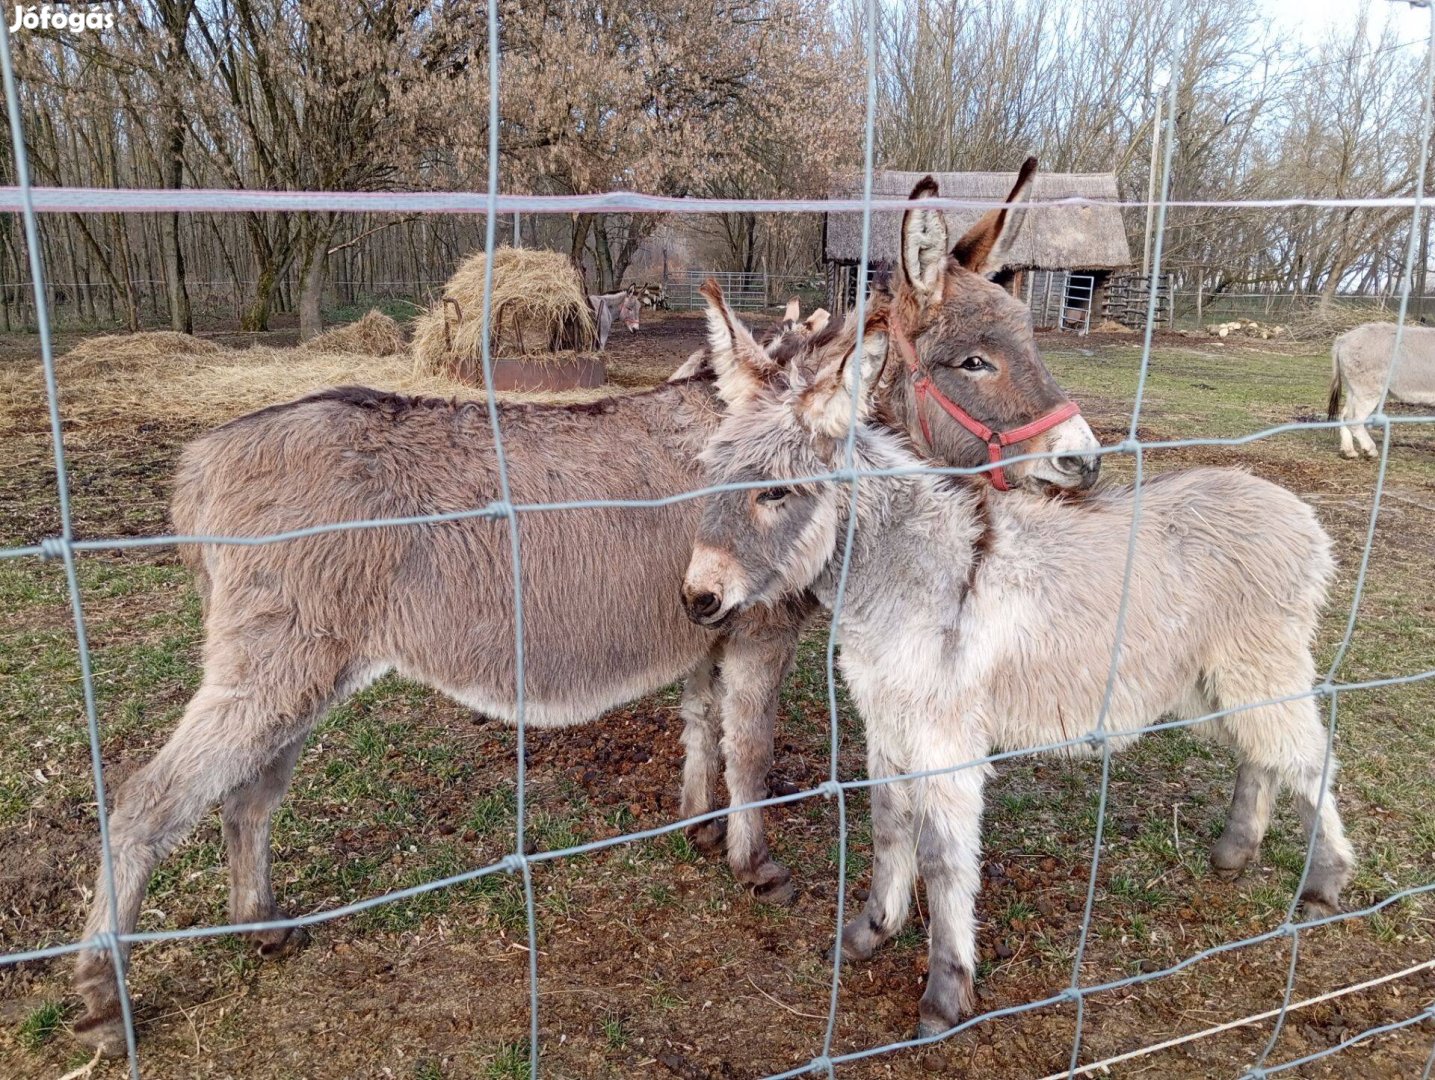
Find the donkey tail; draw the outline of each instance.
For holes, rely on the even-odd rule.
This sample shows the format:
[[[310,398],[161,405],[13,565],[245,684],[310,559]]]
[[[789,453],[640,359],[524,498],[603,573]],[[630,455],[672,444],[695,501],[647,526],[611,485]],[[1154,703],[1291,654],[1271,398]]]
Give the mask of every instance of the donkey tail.
[[[1340,343],[1338,339],[1332,347],[1332,378],[1330,383],[1327,407],[1327,420],[1336,420],[1340,409],[1343,384],[1341,373],[1340,352]]]

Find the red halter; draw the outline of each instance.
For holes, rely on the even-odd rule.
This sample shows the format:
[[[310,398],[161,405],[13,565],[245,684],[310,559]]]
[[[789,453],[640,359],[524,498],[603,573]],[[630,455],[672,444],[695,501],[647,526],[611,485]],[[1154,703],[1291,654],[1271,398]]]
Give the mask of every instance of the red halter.
[[[929,425],[924,405],[928,396],[964,428],[986,443],[991,464],[990,472],[993,486],[1000,491],[1010,490],[1002,463],[1004,448],[1046,432],[1081,412],[1077,403],[1070,401],[1028,424],[1002,432],[993,431],[944,395],[920,365],[913,346],[899,322],[893,319],[890,324],[891,335],[911,372],[916,402],[916,409],[923,435],[930,449],[932,443]]]

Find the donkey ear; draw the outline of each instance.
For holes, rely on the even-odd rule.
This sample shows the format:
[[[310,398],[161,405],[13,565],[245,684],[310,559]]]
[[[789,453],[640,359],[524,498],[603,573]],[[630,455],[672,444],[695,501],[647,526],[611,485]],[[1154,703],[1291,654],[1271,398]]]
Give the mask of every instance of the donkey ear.
[[[782,330],[786,331],[795,328],[800,319],[800,298],[793,296],[787,303],[782,324]]]
[[[941,265],[947,251],[948,232],[944,217],[940,210],[912,206],[904,213],[901,231],[901,257],[903,277],[924,301],[935,293],[940,282]],[[940,193],[934,177],[927,175],[916,184],[909,196],[910,200],[931,199]]]
[[[803,323],[805,333],[810,337],[821,333],[826,327],[830,319],[830,314],[825,308],[816,308]]]
[[[1018,237],[1026,212],[1023,204],[1028,200],[1037,166],[1037,158],[1029,157],[1023,164],[1004,206],[985,214],[956,244],[952,251],[954,258],[967,269],[982,274],[994,273],[1002,267],[1005,257]]]
[[[719,397],[729,406],[741,405],[753,399],[780,370],[731,311],[719,286],[713,278],[708,278],[699,290],[708,302],[706,313],[710,351],[712,355]]]
[[[854,392],[858,395],[858,422],[867,416],[873,399],[877,376],[888,352],[887,312],[879,311],[868,313],[859,352],[854,329],[834,342],[838,355],[820,366],[809,382],[801,387],[795,406],[799,418],[811,431],[833,437],[845,437],[851,423]]]

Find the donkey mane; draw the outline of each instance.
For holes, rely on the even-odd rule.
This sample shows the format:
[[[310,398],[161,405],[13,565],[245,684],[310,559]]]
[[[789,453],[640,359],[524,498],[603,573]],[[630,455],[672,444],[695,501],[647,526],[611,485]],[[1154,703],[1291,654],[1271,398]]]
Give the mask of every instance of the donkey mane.
[[[486,411],[486,400],[419,394],[409,394],[358,385],[344,385],[318,391],[297,399],[264,407],[232,419],[213,430],[222,431],[280,415],[308,405],[330,403],[344,405],[396,419],[404,415],[425,412],[449,411],[457,415]],[[545,414],[602,415],[613,412],[625,403],[654,396],[678,386],[713,383],[716,377],[710,369],[704,368],[680,379],[584,402],[558,403],[498,401],[500,412],[519,415]]]

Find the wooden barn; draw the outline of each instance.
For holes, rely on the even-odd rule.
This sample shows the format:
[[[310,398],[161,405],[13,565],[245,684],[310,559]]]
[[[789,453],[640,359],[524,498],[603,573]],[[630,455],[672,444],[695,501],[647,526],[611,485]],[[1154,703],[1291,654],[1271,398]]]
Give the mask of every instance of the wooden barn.
[[[1112,202],[1110,206],[1037,207],[1028,212],[1013,250],[996,279],[1031,306],[1036,324],[1083,331],[1102,319],[1112,276],[1126,271],[1132,264],[1113,174],[1036,173],[1032,195],[1034,201],[1080,197]],[[824,249],[829,307],[842,315],[854,305],[861,246],[862,213],[828,213],[824,225]],[[935,173],[941,196],[1001,202],[1016,181],[1015,172]],[[873,214],[869,259],[897,264],[901,213],[895,212]],[[924,172],[882,171],[875,174],[873,189],[875,198],[905,198]],[[975,223],[984,210],[974,208],[945,211],[954,239]],[[860,183],[834,192],[835,198],[861,197]]]

